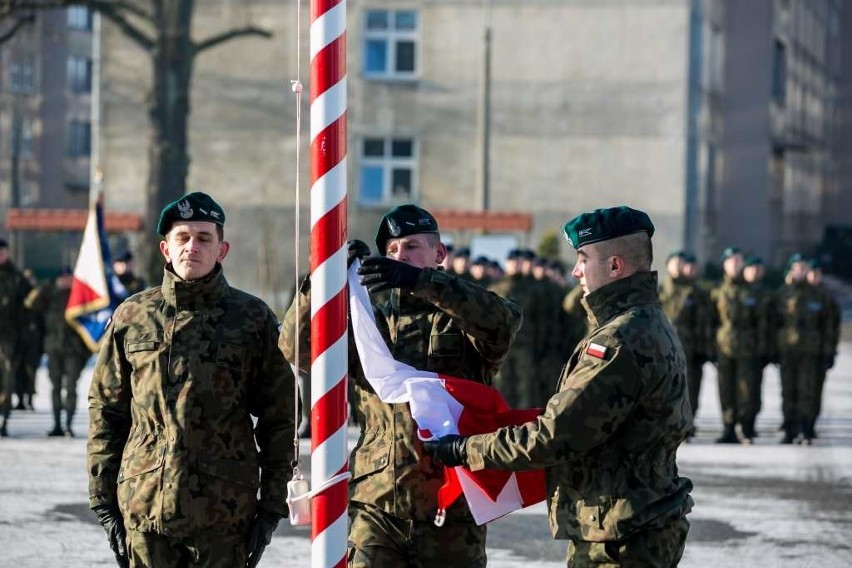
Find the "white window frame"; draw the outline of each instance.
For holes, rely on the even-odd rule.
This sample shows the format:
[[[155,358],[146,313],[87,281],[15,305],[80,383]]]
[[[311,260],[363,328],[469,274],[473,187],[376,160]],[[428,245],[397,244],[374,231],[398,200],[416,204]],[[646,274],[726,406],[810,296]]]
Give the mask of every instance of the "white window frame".
[[[416,9],[385,9],[378,8],[365,10],[363,15],[362,70],[364,78],[373,79],[409,80],[417,79],[420,74],[420,43],[421,13]],[[367,69],[367,45],[368,41],[384,41],[387,46],[386,68],[381,71],[372,71]],[[414,45],[414,71],[399,71],[395,69],[398,44],[403,41],[411,41]],[[413,12],[415,16],[415,25],[413,30],[395,30],[395,15],[400,12]],[[388,28],[383,30],[375,29],[368,29],[368,16],[369,12],[386,12],[388,19]]]
[[[396,203],[416,202],[418,194],[418,178],[419,144],[416,137],[407,135],[370,135],[361,137],[358,141],[358,151],[359,159],[357,181],[357,202],[363,207],[384,207]],[[382,171],[382,192],[379,200],[365,200],[362,176],[364,167],[380,167]],[[410,194],[403,196],[394,196],[392,185],[393,169],[407,168],[411,173],[411,183]],[[396,157],[392,155],[392,144],[394,140],[403,140],[410,141],[412,147],[411,156],[407,157]],[[365,143],[369,140],[384,140],[384,156],[365,156]]]

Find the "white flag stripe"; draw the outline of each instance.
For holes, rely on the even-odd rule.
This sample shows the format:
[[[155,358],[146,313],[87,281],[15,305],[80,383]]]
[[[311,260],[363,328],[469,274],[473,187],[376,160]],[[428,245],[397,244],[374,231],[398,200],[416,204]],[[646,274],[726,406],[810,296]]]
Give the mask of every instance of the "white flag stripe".
[[[480,491],[478,485],[469,477],[469,473],[463,468],[457,466],[456,471],[472,514],[477,524],[481,525],[523,507],[523,501],[518,484],[516,474],[512,474],[496,500],[492,501],[487,495]]]
[[[337,5],[327,11],[319,17],[311,24],[310,33],[310,60],[312,61],[320,51],[328,45],[336,38],[342,35],[346,30],[346,1],[344,0]]]
[[[311,276],[311,319],[315,317],[316,313],[345,288],[346,282],[346,269],[347,251],[345,246],[336,251],[314,270]]]
[[[330,380],[324,384],[320,384],[320,381],[312,381],[311,386],[311,406],[312,408],[323,396],[327,394],[348,371],[348,354],[347,336],[344,334],[327,349],[316,358],[311,365],[311,377],[318,377],[320,373],[325,369]],[[327,370],[325,365],[328,365]]]
[[[336,207],[345,199],[347,192],[347,158],[345,155],[339,163],[314,182],[310,192],[311,202],[311,215],[310,226],[314,227],[326,214]]]
[[[98,234],[97,215],[95,208],[91,208],[87,220],[79,253],[74,270],[74,277],[88,286],[101,297],[108,297],[107,281],[104,277],[105,271],[102,252],[100,248],[100,239]]]
[[[321,566],[323,567],[334,566],[340,561],[346,558],[347,549],[348,527],[348,515],[342,515],[332,523],[322,532],[315,537],[311,544],[311,550],[312,566]]]
[[[347,81],[345,75],[335,84],[331,86],[323,93],[316,98],[310,105],[310,138],[312,143],[317,136],[326,128],[346,112],[346,89]],[[346,144],[344,139],[341,143]]]

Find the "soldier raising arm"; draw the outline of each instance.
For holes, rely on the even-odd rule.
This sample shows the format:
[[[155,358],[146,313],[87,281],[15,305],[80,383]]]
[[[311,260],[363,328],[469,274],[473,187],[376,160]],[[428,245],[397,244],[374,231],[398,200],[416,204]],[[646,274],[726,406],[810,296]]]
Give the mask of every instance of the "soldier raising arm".
[[[657,299],[656,273],[650,272],[653,225],[646,214],[623,206],[584,214],[567,223],[564,232],[579,254],[573,275],[579,279],[594,328],[573,353],[564,370],[556,393],[551,397],[543,415],[523,425],[469,437],[450,436],[426,444],[426,449],[447,466],[467,465],[473,470],[488,468],[515,470],[546,468],[552,536],[569,540],[568,565],[675,566],[681,557],[689,525],[685,518],[692,505],[690,480],[678,476],[675,455],[691,424],[691,410],[687,391],[685,358],[680,344]]]
[[[90,426],[88,446],[89,504],[104,527],[119,565],[164,567],[193,565],[216,567],[256,566],[280,518],[287,516],[286,485],[294,452],[294,375],[277,347],[278,323],[272,311],[260,300],[228,285],[221,264],[230,248],[223,235],[225,215],[220,206],[207,195],[196,191],[168,205],[161,214],[157,230],[163,237],[160,248],[166,263],[162,284],[127,299],[115,312],[95,367],[89,394]]]

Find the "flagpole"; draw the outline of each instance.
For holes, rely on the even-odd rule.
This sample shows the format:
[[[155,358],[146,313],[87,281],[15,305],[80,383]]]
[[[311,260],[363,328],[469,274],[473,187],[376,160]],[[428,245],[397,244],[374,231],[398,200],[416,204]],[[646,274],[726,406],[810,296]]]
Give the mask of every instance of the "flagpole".
[[[103,190],[102,185],[103,175],[100,160],[101,87],[100,81],[101,73],[101,17],[99,11],[94,11],[92,15],[92,67],[91,90],[90,127],[90,181],[89,202],[90,206],[97,201]]]
[[[346,0],[311,0],[310,56],[311,218],[311,351],[312,401],[311,422],[312,440],[311,459],[312,497],[311,568],[345,567],[347,542],[347,491],[348,451],[346,437],[347,409],[347,366],[346,221],[347,187],[346,164]]]

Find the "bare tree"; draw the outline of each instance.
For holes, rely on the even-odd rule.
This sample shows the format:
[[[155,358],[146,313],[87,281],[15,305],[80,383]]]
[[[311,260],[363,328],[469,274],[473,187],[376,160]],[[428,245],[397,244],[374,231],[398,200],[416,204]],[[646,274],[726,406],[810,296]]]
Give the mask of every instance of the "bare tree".
[[[36,20],[33,14],[23,14],[16,16],[12,15],[5,3],[6,0],[0,0],[0,29],[0,45],[11,39],[20,29],[27,25],[31,24]]]
[[[245,36],[273,37],[269,31],[250,25],[233,28],[200,40],[191,38],[192,19],[196,5],[195,0],[0,0],[0,5],[8,6],[8,15],[30,13],[34,10],[65,8],[72,6],[83,6],[101,14],[104,19],[117,26],[127,37],[147,54],[152,65],[153,75],[148,111],[151,130],[149,149],[149,176],[146,189],[146,226],[152,227],[163,206],[185,194],[190,159],[188,152],[188,120],[190,112],[190,95],[194,63],[197,56],[223,43]],[[157,278],[161,267],[161,259],[157,258],[155,236],[149,231],[142,234],[142,247],[143,261],[152,279]],[[4,11],[0,7],[0,19]]]

